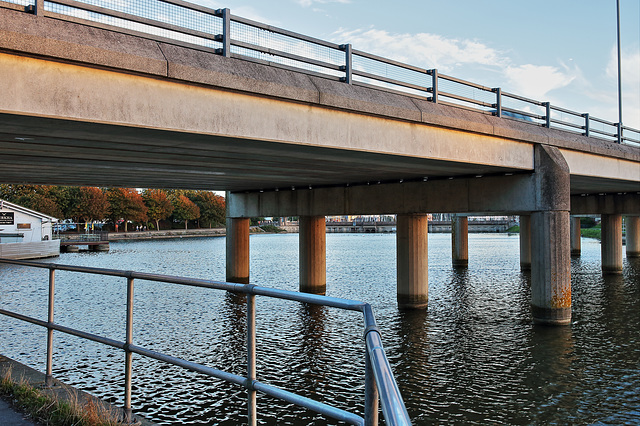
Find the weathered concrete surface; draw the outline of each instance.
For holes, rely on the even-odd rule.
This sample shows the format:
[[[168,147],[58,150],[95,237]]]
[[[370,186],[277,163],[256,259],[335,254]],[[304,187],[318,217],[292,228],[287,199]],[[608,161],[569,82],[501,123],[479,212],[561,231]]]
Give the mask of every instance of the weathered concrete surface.
[[[539,145],[536,149],[536,168],[535,177],[538,208],[531,215],[531,299],[533,320],[537,323],[556,325],[568,324],[571,320],[571,276],[569,214],[569,181],[570,177],[569,168],[558,148]]]
[[[571,256],[581,256],[581,225],[579,217],[570,217],[570,238]]]
[[[607,214],[630,215],[635,216],[640,215],[640,191],[637,192],[627,193],[607,194],[575,195],[571,197],[571,213],[576,215],[581,214]]]
[[[397,215],[397,222],[397,299],[399,309],[415,309],[426,308],[428,303],[428,219],[426,215]]]
[[[531,270],[531,219],[530,215],[520,215],[520,229],[519,236],[520,258],[520,264],[521,270]]]
[[[7,357],[0,355],[0,374],[9,374],[10,379],[17,382],[22,382],[33,387],[42,389],[46,393],[50,394],[56,397],[61,401],[76,402],[80,404],[84,404],[90,401],[104,408],[105,412],[112,412],[116,418],[122,415],[122,408],[116,407],[85,392],[75,388],[55,379],[53,386],[49,388],[45,388],[45,374]],[[18,414],[14,416],[10,411],[4,413],[0,405],[0,424],[9,426],[10,425],[35,425],[35,423],[27,421],[20,423],[22,416]],[[153,423],[139,416],[135,415],[133,420],[138,424],[142,426],[153,426]]]
[[[628,258],[633,258],[640,257],[640,216],[628,216],[625,218],[626,234],[626,254]]]
[[[249,245],[250,227],[250,222],[249,218],[227,218],[226,243],[226,281],[243,284],[249,284],[250,262],[250,249]]]
[[[452,262],[453,266],[464,267],[468,266],[469,255],[468,254],[468,216],[453,215],[451,220],[452,238]]]
[[[4,95],[0,100],[0,157],[6,165],[0,179],[10,182],[205,188],[252,190],[429,177],[470,176],[533,170],[533,143],[560,146],[573,170],[572,193],[630,191],[640,180],[632,171],[640,159],[640,150],[453,107],[438,105],[416,98],[286,70],[268,64],[222,57],[204,49],[189,48],[2,8],[0,15],[0,89]],[[587,152],[601,159],[604,176],[592,176]]]
[[[612,215],[604,213],[601,217],[601,265],[603,274],[622,274],[623,265],[622,222],[622,216],[616,214]]]
[[[299,219],[299,253],[300,261],[299,263],[300,291],[315,294],[326,294],[326,224],[324,216],[309,217],[302,215]]]

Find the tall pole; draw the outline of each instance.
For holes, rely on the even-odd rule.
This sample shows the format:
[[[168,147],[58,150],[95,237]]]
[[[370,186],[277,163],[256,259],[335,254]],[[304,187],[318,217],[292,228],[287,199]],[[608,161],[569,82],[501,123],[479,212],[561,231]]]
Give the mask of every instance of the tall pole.
[[[618,133],[618,143],[622,143],[622,129],[623,125],[622,110],[622,87],[621,64],[621,47],[620,24],[620,0],[616,0],[617,8],[617,49],[618,71],[618,90],[619,110]]]

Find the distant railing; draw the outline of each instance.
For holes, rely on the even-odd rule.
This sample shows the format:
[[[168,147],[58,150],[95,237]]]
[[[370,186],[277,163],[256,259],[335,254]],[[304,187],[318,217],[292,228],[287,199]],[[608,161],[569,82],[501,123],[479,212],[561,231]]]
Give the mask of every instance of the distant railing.
[[[248,390],[248,425],[257,425],[256,395],[258,391],[269,396],[282,400],[352,425],[376,425],[378,421],[378,400],[379,398],[386,425],[411,425],[409,417],[382,345],[382,340],[370,305],[362,302],[297,292],[267,288],[249,284],[239,284],[127,271],[4,259],[0,259],[0,264],[11,264],[49,270],[48,320],[44,321],[0,308],[0,314],[47,328],[47,349],[46,378],[47,384],[52,384],[53,346],[53,334],[54,330],[124,350],[125,354],[125,391],[124,406],[125,420],[130,424],[132,420],[132,354],[134,353],[242,386]],[[256,380],[256,296],[264,296],[361,312],[364,318],[365,366],[364,418],[352,413],[270,385]],[[221,290],[247,295],[247,377],[240,376],[145,348],[133,344],[134,279]],[[54,323],[55,270],[121,277],[127,279],[126,304],[126,342],[119,341]]]
[[[29,11],[33,13],[144,37],[159,41],[212,52],[228,57],[243,59],[335,79],[350,84],[373,87],[422,98],[432,102],[469,109],[545,127],[551,127],[613,142],[640,145],[640,130],[553,105],[503,91],[499,88],[491,88],[440,73],[435,69],[425,69],[353,49],[351,44],[337,44],[261,23],[231,14],[229,9],[212,9],[180,0],[140,0],[133,2],[116,2],[108,0],[7,0],[0,2],[0,6]]]

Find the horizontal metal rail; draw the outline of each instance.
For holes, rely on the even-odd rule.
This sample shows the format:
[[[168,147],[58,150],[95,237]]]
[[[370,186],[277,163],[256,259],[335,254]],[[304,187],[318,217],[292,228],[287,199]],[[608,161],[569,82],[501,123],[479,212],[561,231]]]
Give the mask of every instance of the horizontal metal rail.
[[[410,420],[387,358],[382,347],[382,341],[370,305],[364,302],[270,288],[249,284],[241,284],[130,271],[5,259],[0,259],[0,264],[10,264],[49,270],[49,320],[45,321],[0,308],[0,314],[47,328],[48,337],[47,382],[52,379],[53,331],[58,331],[125,351],[125,419],[131,421],[131,354],[138,354],[245,387],[249,392],[249,424],[256,424],[255,409],[255,391],[259,392],[311,410],[340,421],[356,425],[377,424],[378,398],[372,399],[370,395],[379,395],[383,414],[387,425],[409,425]],[[321,402],[257,381],[255,377],[255,305],[251,300],[257,296],[262,296],[361,312],[364,320],[364,335],[366,351],[365,386],[365,418]],[[133,287],[135,279],[210,289],[221,290],[248,295],[247,321],[248,339],[247,345],[248,357],[248,376],[244,377],[155,351],[133,344]],[[53,323],[55,270],[119,277],[127,279],[127,340],[123,342]]]
[[[195,29],[186,27],[174,22],[167,22],[171,17],[158,16],[153,18],[111,9],[92,5],[82,0],[33,0],[26,10],[40,15],[73,21],[143,37],[155,40],[217,53],[232,57],[274,65],[286,69],[333,78],[337,77],[330,73],[344,73],[338,79],[349,84],[356,84],[409,95],[423,97],[430,101],[465,109],[487,112],[485,108],[494,108],[493,114],[499,117],[520,119],[512,114],[543,120],[542,125],[568,131],[567,127],[578,128],[551,115],[558,112],[585,119],[582,135],[589,136],[593,132],[606,137],[609,142],[640,144],[640,130],[540,101],[468,81],[426,69],[351,48],[350,44],[338,44],[230,14],[229,9],[213,9],[180,0],[144,0],[139,3],[142,10],[145,5],[170,5],[190,12],[219,20],[222,28],[222,34],[214,34],[206,28]],[[439,92],[438,80],[449,81],[466,88],[477,89],[495,96],[495,102],[478,101],[461,93]],[[532,107],[545,107],[547,111],[544,117],[523,109],[510,108],[511,116],[503,115],[503,98],[518,101]],[[103,17],[90,19],[70,13],[56,13],[46,10],[55,4],[64,5],[74,10],[90,12]],[[263,33],[264,37],[256,36],[257,42],[249,36],[244,36],[240,28],[234,29],[231,23]],[[108,17],[137,24],[146,28],[131,29],[108,21]],[[359,61],[354,65],[355,58],[371,61],[377,70],[381,65],[385,70],[384,74],[368,68]],[[15,5],[16,1],[0,0],[0,7],[19,9],[24,6]],[[328,55],[345,58],[339,63],[320,59]],[[598,130],[591,128],[590,121],[602,124],[611,129]],[[184,37],[193,37],[191,41],[175,38],[168,34],[159,34],[160,30]],[[425,74],[432,77],[431,85],[425,85],[419,77]],[[318,55],[300,53],[309,49],[318,51]],[[271,36],[283,38],[275,46]],[[354,81],[352,76],[358,76],[369,81]],[[440,101],[440,97],[465,103]],[[307,49],[300,49],[299,42],[307,43]],[[238,51],[255,52],[255,55],[247,55]],[[209,47],[210,43],[219,44],[220,48]],[[389,74],[404,74],[401,78]],[[541,123],[528,121],[534,126]],[[295,65],[286,62],[294,61]]]

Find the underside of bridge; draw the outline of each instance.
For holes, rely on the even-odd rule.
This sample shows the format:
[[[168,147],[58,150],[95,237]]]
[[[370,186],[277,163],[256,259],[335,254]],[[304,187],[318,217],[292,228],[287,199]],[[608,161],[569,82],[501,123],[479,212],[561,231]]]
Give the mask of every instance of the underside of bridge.
[[[267,64],[222,57],[208,51],[0,8],[0,182],[77,185],[226,190],[228,195],[227,269],[229,281],[249,282],[249,216],[300,216],[303,223],[300,250],[304,264],[300,282],[305,291],[323,291],[326,281],[324,272],[323,215],[398,213],[398,300],[401,307],[424,307],[427,299],[426,213],[493,214],[521,214],[531,231],[523,236],[523,259],[531,264],[533,317],[540,322],[565,325],[571,317],[570,239],[569,214],[608,214],[604,251],[615,253],[606,267],[618,272],[622,242],[615,235],[622,215],[640,216],[640,149],[432,102],[402,94],[274,67]],[[464,218],[456,226],[458,248],[466,246]],[[632,220],[632,242],[640,231]],[[464,248],[454,256],[464,265]]]

